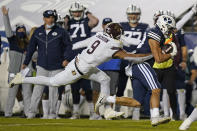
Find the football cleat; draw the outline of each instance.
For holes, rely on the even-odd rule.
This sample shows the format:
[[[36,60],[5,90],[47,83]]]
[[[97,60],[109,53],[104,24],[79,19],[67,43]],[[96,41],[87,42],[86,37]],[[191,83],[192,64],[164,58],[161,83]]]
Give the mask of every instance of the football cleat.
[[[189,129],[190,126],[192,122],[187,118],[185,121],[184,119],[184,121],[179,128],[179,130],[185,130]]]
[[[9,83],[9,87],[11,88],[15,85],[20,84],[22,83],[24,78],[23,77],[21,73],[17,73],[13,80]]]
[[[113,118],[117,118],[125,114],[124,112],[117,112],[112,109],[113,108],[109,108],[105,110],[104,116],[106,120],[108,120]]]
[[[155,117],[151,118],[151,124],[152,126],[156,126],[162,124],[164,124],[170,122],[171,118],[169,117]]]
[[[101,94],[100,95],[95,105],[95,112],[98,112],[99,111],[99,107],[103,105],[106,101],[106,96]]]

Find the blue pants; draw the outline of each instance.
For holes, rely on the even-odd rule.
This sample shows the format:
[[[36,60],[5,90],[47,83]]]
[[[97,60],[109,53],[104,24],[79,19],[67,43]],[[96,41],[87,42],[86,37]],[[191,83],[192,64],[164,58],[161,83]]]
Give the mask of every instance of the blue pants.
[[[132,86],[133,90],[134,98],[142,104],[143,104],[144,99],[147,93],[150,93],[153,89],[157,89],[162,87],[161,86],[157,78],[157,76],[155,72],[149,64],[144,63],[142,64],[134,64],[132,67]]]

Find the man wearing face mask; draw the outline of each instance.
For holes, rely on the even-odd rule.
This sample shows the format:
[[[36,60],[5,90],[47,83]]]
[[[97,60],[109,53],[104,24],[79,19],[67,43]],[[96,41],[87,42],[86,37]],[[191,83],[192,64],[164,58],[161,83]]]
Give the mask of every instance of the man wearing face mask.
[[[62,71],[63,69],[69,62],[71,60],[70,55],[72,48],[71,44],[70,43],[70,38],[67,32],[62,28],[56,25],[55,22],[57,19],[57,15],[55,11],[53,10],[48,10],[44,11],[43,16],[44,25],[41,26],[37,28],[33,34],[28,47],[26,57],[24,63],[22,67],[24,70],[29,63],[32,57],[32,56],[36,49],[38,50],[37,65],[37,76],[44,76],[51,77]],[[30,109],[29,111],[28,118],[34,118],[36,114],[39,102],[41,98],[44,88],[44,86],[35,85],[31,99]],[[49,87],[49,114],[48,118],[51,119],[56,119],[56,109],[58,98],[58,88]]]
[[[29,41],[26,34],[26,26],[25,28],[24,24],[18,23],[16,26],[16,34],[13,33],[11,27],[8,14],[9,10],[4,6],[3,5],[2,9],[4,25],[5,25],[5,31],[7,39],[8,39],[10,51],[9,49],[9,58],[10,60],[8,70],[9,73],[8,78],[8,82],[11,81],[16,74],[16,73],[20,72],[22,63],[23,63],[25,56],[26,48],[29,42]],[[17,94],[19,86],[14,86],[14,88],[8,90],[8,96],[5,109],[5,117],[11,117],[13,113],[12,111],[15,103],[15,98]],[[31,84],[22,84],[23,95],[24,109],[25,116],[27,116],[31,98],[32,90]],[[28,75],[31,76],[31,72],[30,71]]]

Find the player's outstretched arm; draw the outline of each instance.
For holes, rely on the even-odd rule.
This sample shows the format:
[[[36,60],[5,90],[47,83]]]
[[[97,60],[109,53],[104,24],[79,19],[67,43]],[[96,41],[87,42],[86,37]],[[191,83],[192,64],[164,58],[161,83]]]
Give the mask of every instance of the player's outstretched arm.
[[[113,56],[113,58],[118,58],[127,60],[134,63],[141,63],[147,60],[152,58],[152,54],[148,53],[150,54],[133,54],[129,53],[122,49],[122,50],[117,51]]]
[[[82,41],[77,42],[73,45],[72,49],[75,50],[81,48],[87,47],[91,42],[92,41],[92,37],[88,38]]]

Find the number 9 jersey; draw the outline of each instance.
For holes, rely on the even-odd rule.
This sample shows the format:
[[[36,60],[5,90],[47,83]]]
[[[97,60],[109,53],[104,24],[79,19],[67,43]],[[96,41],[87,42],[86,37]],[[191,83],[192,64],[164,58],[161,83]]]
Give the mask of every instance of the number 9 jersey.
[[[85,64],[90,67],[95,67],[111,59],[116,52],[122,49],[122,43],[119,41],[111,38],[107,36],[102,32],[98,32],[96,35],[92,36],[92,37],[80,42],[76,43],[76,45],[78,44],[83,45],[87,45],[87,47],[86,49],[82,51],[82,53],[78,55],[79,65],[82,66]]]

